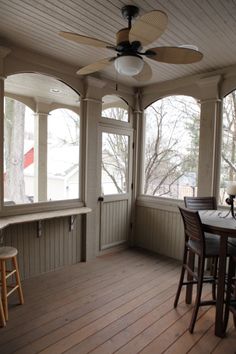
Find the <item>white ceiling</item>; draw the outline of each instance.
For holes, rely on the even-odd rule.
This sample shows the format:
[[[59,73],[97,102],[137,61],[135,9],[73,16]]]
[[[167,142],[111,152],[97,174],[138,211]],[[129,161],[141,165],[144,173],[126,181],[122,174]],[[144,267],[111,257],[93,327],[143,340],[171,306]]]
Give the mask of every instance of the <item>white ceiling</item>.
[[[149,47],[162,46],[177,46],[187,44],[196,45],[204,55],[203,60],[199,63],[184,65],[174,65],[159,63],[147,59],[153,70],[153,77],[146,85],[198,73],[212,70],[236,64],[236,0],[143,0],[131,1],[109,0],[11,0],[0,0],[0,36],[11,43],[31,49],[75,65],[79,68],[102,58],[113,56],[113,52],[106,49],[95,48],[67,41],[58,35],[59,31],[71,31],[115,43],[115,35],[117,31],[126,26],[126,22],[122,17],[120,11],[121,7],[127,4],[133,4],[139,7],[141,15],[155,9],[165,11],[169,20],[167,29],[163,35]],[[139,85],[132,78],[118,77],[112,65],[109,68],[96,75],[106,77],[133,86]]]
[[[75,106],[73,107],[79,106],[79,95],[68,86],[62,82],[49,76],[39,74],[29,73],[18,74],[9,76],[5,81],[5,92],[8,94],[18,95],[20,94],[24,96],[31,97],[37,102],[58,103],[66,105]]]

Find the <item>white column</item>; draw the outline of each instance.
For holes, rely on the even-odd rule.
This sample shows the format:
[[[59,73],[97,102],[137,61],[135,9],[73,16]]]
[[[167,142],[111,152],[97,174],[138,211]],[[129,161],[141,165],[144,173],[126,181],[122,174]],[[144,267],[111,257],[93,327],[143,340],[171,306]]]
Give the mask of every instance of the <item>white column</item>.
[[[216,173],[216,166],[219,166],[220,152],[217,140],[216,139],[219,134],[219,121],[221,121],[219,106],[218,90],[218,86],[221,76],[215,76],[209,78],[201,79],[198,83],[201,90],[201,107],[200,128],[199,151],[198,185],[198,195],[203,196],[216,195],[216,179],[218,176]]]
[[[99,189],[97,173],[99,168],[98,163],[98,125],[101,114],[102,106],[102,97],[101,91],[105,83],[101,80],[90,77],[86,77],[86,96],[82,99],[83,105],[83,117],[85,121],[85,131],[86,140],[85,144],[86,148],[86,157],[85,172],[83,176],[84,180],[85,190],[84,196],[85,204],[91,208],[92,212],[87,215],[87,220],[85,232],[86,236],[84,239],[84,257],[86,261],[95,257],[98,249],[99,235],[99,230],[98,201],[97,203]]]
[[[11,49],[4,46],[0,45],[0,177],[1,175],[0,184],[0,209],[2,209],[2,207],[4,200],[4,179],[3,181],[4,172],[3,168],[4,164],[4,155],[3,157],[4,151],[4,78],[5,80],[4,64],[5,58],[10,54],[11,50]]]
[[[135,133],[134,137],[135,145],[134,166],[134,170],[133,175],[135,188],[134,191],[134,198],[143,193],[144,177],[144,143],[145,137],[144,130],[145,132],[144,112],[142,108],[141,95],[140,91],[138,89],[135,96],[135,108],[133,112],[134,126]]]
[[[3,170],[4,162],[4,116],[4,78],[2,77],[0,77],[0,174],[1,178],[0,189],[0,208],[2,208],[4,196],[4,180],[3,175],[4,177],[4,168]]]
[[[35,125],[34,160],[34,172],[35,176],[34,181],[34,202],[47,201],[47,121],[48,113],[42,112],[37,112],[35,115]]]

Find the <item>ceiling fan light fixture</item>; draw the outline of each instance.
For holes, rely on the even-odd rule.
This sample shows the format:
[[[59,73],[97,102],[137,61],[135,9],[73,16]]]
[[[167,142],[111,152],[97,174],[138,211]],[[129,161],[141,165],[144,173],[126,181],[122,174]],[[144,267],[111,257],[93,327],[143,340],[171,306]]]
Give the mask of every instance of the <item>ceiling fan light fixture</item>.
[[[136,55],[123,55],[118,57],[117,57],[114,62],[114,65],[117,72],[122,75],[129,76],[134,76],[138,74],[142,71],[144,63],[142,58]]]

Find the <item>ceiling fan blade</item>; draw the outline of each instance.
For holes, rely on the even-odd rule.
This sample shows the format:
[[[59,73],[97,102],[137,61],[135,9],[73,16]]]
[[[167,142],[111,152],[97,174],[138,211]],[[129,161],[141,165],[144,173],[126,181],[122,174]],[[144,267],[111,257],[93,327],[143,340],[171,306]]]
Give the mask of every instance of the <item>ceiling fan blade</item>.
[[[96,62],[88,65],[80,69],[76,72],[76,74],[81,75],[86,75],[91,73],[96,72],[103,69],[104,68],[110,65],[116,57],[111,57],[113,58],[106,58]]]
[[[64,38],[78,43],[97,47],[106,48],[111,46],[111,47],[115,46],[112,44],[95,38],[89,37],[74,33],[69,32],[65,32],[61,31],[63,32],[59,32],[59,35]]]
[[[150,48],[148,51],[154,52],[157,55],[148,55],[148,58],[160,62],[172,64],[189,64],[194,63],[199,61],[203,58],[203,54],[199,51],[188,48],[180,47],[157,47],[155,48]]]
[[[137,75],[133,76],[134,79],[141,82],[142,81],[147,81],[151,79],[152,75],[152,70],[149,64],[145,62],[144,61],[144,65],[142,71]]]
[[[130,30],[129,37],[129,41],[131,42],[135,41],[139,41],[141,42],[143,46],[148,44],[154,41],[161,36],[161,35],[165,30],[167,26],[168,21],[168,17],[167,16],[164,12],[160,11],[152,11],[150,12],[145,14],[138,19],[132,26]]]

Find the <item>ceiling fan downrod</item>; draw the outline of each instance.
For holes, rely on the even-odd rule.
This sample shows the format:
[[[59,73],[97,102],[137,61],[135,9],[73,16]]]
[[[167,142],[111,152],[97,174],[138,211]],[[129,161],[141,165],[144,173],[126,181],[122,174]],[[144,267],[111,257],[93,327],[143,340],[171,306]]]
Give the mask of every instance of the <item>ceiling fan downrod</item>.
[[[132,23],[132,19],[137,17],[139,13],[139,8],[135,6],[131,5],[127,5],[123,7],[122,7],[121,11],[123,18],[128,20],[128,27],[130,30]]]

